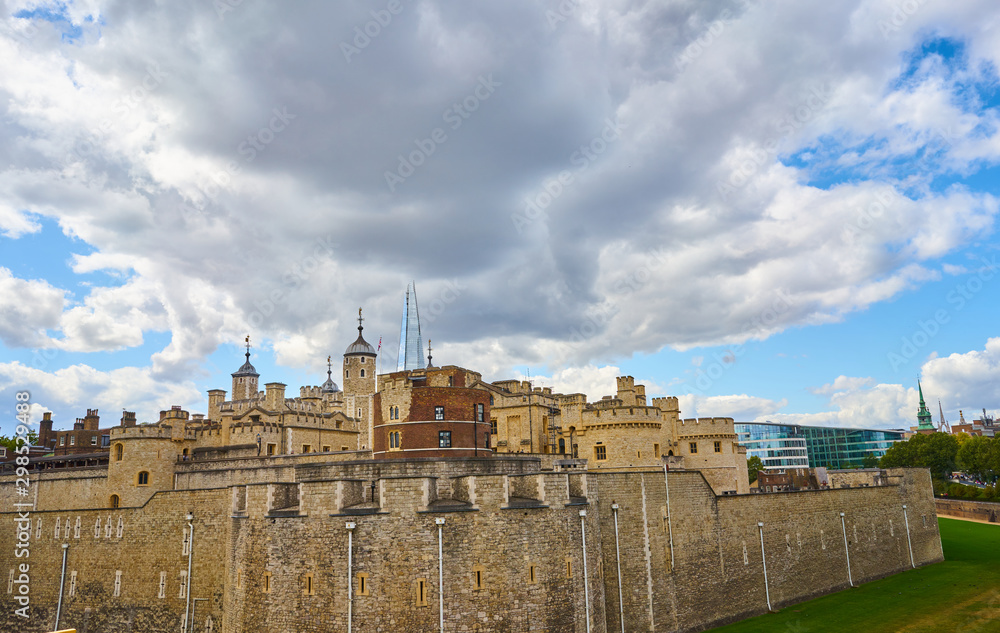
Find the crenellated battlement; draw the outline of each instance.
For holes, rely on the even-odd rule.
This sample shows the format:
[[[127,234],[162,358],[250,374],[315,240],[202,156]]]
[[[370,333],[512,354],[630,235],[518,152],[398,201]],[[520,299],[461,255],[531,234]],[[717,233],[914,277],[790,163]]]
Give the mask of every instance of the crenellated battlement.
[[[135,439],[176,439],[196,439],[199,431],[186,429],[180,432],[180,437],[177,437],[174,432],[174,426],[169,424],[157,423],[158,424],[139,425],[128,427],[112,427],[110,431],[111,441]]]
[[[652,398],[652,406],[657,407],[664,412],[679,412],[679,407],[678,398],[673,396],[669,396],[665,397],[656,397]]]

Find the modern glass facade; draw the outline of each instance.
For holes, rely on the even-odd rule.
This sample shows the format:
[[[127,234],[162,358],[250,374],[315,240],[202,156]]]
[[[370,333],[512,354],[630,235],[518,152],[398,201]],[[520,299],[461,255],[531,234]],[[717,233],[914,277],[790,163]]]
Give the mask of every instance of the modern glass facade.
[[[778,469],[788,467],[826,467],[832,469],[859,467],[867,454],[878,458],[882,457],[893,443],[904,439],[903,432],[897,431],[792,425],[767,422],[755,423],[735,423],[735,428],[739,442],[747,447],[748,457],[755,455],[759,456],[767,469]]]
[[[736,423],[734,428],[740,444],[746,446],[748,458],[754,456],[759,457],[768,471],[787,468],[804,468],[809,466],[807,443],[800,426],[766,423]]]
[[[423,347],[414,281],[408,285],[405,295],[401,326],[397,367],[397,371],[426,368],[423,353]]]

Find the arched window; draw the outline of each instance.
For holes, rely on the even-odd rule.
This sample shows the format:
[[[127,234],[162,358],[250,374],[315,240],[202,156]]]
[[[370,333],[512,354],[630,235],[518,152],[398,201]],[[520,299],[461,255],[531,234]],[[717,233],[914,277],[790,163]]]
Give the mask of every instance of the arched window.
[[[494,396],[492,395],[490,395],[489,399],[491,407],[492,406],[494,405]]]
[[[137,476],[137,485],[148,485],[149,481],[149,473],[146,471],[140,471]]]
[[[118,443],[115,447],[115,461],[121,461],[123,458],[124,444]]]
[[[388,434],[388,438],[389,450],[400,450],[401,440],[401,433],[398,431],[393,431]]]
[[[365,369],[362,368],[360,371],[360,377],[365,377]]]
[[[120,507],[120,498],[118,494],[113,494],[110,498],[110,507],[115,509]]]
[[[397,420],[400,419],[399,416],[399,407],[397,406],[395,407],[394,408],[394,412],[395,418],[393,418]]]

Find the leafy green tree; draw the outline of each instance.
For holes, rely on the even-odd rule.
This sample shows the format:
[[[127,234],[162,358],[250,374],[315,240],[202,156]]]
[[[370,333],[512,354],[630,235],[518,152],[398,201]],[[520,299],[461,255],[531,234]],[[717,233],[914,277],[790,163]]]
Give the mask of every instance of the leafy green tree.
[[[16,450],[18,444],[16,436],[9,437],[0,435],[0,446],[6,447],[8,450],[8,454]],[[29,446],[30,445],[37,445],[39,438],[37,434],[34,430],[29,430],[27,436]]]
[[[747,461],[747,465],[749,478],[749,482],[752,483],[756,480],[759,472],[765,469],[761,459],[757,456],[752,456]]]
[[[996,439],[987,437],[973,436],[961,444],[957,457],[959,467],[969,474],[985,482],[994,482],[1000,471],[1000,449]]]
[[[879,465],[879,459],[875,456],[871,454],[866,454],[863,459],[861,467],[866,469],[873,468],[877,468]]]
[[[944,478],[956,469],[957,465],[958,441],[955,436],[944,433],[916,434],[907,441],[894,443],[879,462],[883,468],[906,467],[926,468],[930,469],[932,476]]]

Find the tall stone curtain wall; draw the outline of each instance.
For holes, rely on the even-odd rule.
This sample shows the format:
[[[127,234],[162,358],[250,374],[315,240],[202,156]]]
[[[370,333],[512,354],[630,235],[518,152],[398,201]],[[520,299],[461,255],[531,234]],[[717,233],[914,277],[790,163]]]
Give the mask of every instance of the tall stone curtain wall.
[[[141,508],[31,513],[31,620],[14,617],[15,595],[0,585],[0,629],[35,633],[53,629],[64,543],[70,545],[60,625],[88,633],[179,631],[185,607],[180,581],[188,566],[183,544],[188,510],[195,516],[192,598],[208,598],[196,603],[195,630],[256,633],[345,630],[349,608],[354,632],[437,629],[440,594],[437,519],[441,519],[445,626],[451,630],[585,632],[588,614],[593,633],[621,631],[621,616],[628,631],[696,631],[789,604],[909,569],[918,566],[942,560],[929,475],[925,470],[889,470],[891,486],[716,497],[700,473],[653,470],[637,472],[490,474],[457,476],[447,485],[424,473],[380,478],[377,504],[367,503],[369,480],[336,478],[157,493]],[[0,513],[0,572],[5,576],[15,567],[16,513]],[[584,529],[587,552],[585,589],[583,547]],[[159,598],[162,573],[166,590]],[[348,539],[352,539],[349,576]]]
[[[186,512],[195,515],[191,578],[192,598],[208,598],[197,605],[198,631],[210,617],[216,624],[222,621],[225,558],[232,518],[227,510],[231,496],[228,489],[158,493],[142,507],[104,510],[30,511],[31,531],[27,557],[14,557],[17,513],[0,513],[0,572],[4,581],[0,589],[0,630],[29,633],[54,631],[64,548],[66,552],[66,567],[59,627],[88,633],[180,631],[187,598],[181,597],[181,587],[189,568],[185,548]],[[15,615],[20,584],[11,585],[9,574],[15,570],[15,580],[20,578],[19,564],[28,563],[30,619]],[[164,587],[160,597],[161,573]]]

